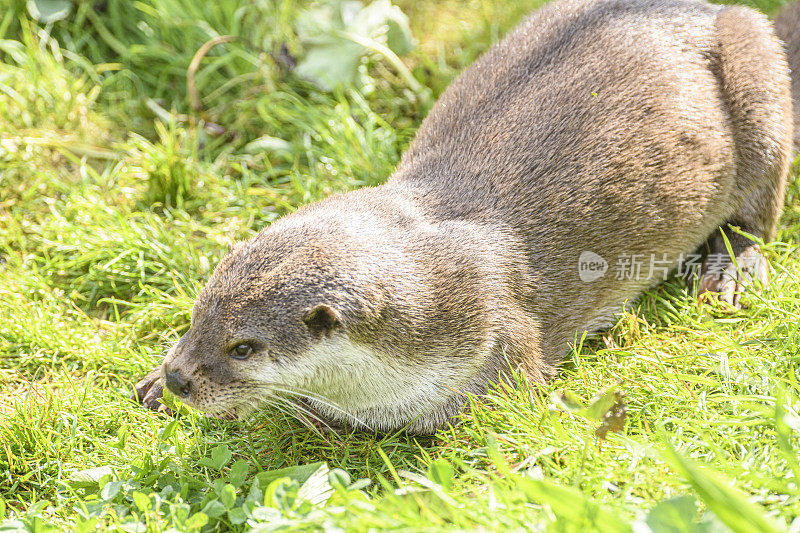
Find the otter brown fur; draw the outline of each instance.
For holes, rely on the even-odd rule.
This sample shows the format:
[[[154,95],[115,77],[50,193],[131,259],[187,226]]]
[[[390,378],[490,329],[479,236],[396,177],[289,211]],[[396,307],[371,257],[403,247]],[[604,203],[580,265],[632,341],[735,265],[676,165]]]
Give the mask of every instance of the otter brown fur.
[[[149,407],[158,408],[163,382],[189,405],[215,415],[244,415],[275,395],[297,394],[325,418],[379,430],[434,431],[458,414],[467,392],[480,394],[511,365],[523,370],[528,379],[542,383],[551,377],[575,336],[596,329],[661,278],[606,275],[582,282],[578,265],[584,252],[612,263],[621,257],[655,258],[668,269],[702,245],[726,258],[716,271],[707,265],[700,284],[734,305],[750,276],[763,280],[767,270],[756,243],[728,229],[731,224],[760,239],[771,240],[782,204],[791,151],[793,129],[789,74],[783,49],[766,17],[748,8],[717,6],[690,0],[568,0],[547,4],[469,67],[438,100],[395,172],[384,185],[337,195],[297,210],[236,247],[221,262],[196,301],[190,329],[169,352],[163,365],[137,386],[137,394]],[[727,256],[719,227],[724,229],[745,276],[736,271]]]
[[[776,18],[775,23],[776,33],[785,44],[788,62],[792,74],[791,79],[794,110],[794,142],[796,151],[800,151],[800,2],[795,2],[783,8]]]

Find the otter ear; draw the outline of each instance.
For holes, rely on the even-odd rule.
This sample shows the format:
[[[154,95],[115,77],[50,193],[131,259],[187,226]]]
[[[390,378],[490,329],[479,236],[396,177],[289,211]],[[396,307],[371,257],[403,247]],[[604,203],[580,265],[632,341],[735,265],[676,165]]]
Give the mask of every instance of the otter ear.
[[[341,320],[338,312],[325,304],[319,304],[304,315],[303,320],[312,334],[316,336],[327,335],[336,328],[341,325]]]

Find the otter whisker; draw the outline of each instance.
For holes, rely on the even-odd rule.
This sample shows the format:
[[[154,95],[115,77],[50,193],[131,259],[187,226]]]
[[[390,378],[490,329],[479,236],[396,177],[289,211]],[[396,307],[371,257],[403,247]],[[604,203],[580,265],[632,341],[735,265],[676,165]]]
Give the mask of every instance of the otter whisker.
[[[324,419],[312,411],[306,409],[289,399],[279,395],[274,395],[273,398],[278,401],[272,404],[282,413],[290,416],[318,435],[324,438],[324,435],[320,432],[318,427],[313,424],[309,419],[316,420],[319,424],[323,425],[329,430],[333,430]]]
[[[261,397],[256,399],[257,405],[250,403],[240,403],[227,410],[234,412],[238,415],[245,417],[250,413],[254,411],[259,407],[264,407],[273,409],[282,414],[280,415],[296,418],[295,414],[287,410],[281,398],[275,396],[269,397]],[[213,412],[208,415],[214,416]]]
[[[333,430],[326,420],[316,413],[281,395],[276,395],[275,398],[279,399],[284,405],[294,411],[293,415],[302,422],[306,422],[302,417],[296,416],[299,412],[315,420],[326,427],[330,430]],[[302,397],[302,395],[288,390],[280,389],[273,387],[266,387],[272,394],[276,392],[289,395]],[[318,428],[314,427],[315,431]]]
[[[268,384],[268,387],[275,391],[298,396],[304,399],[315,401],[323,405],[355,419],[361,423],[356,417],[335,402],[324,396],[302,388],[276,384]]]
[[[258,404],[275,409],[284,416],[288,416],[299,421],[305,426],[321,436],[322,434],[317,426],[307,420],[311,418],[331,429],[324,419],[320,418],[317,414],[301,408],[297,404],[286,398],[280,395],[274,394],[275,391],[260,384],[256,389],[267,389],[270,394],[260,396],[255,399]],[[240,404],[242,408],[252,409],[256,408],[251,404]],[[306,416],[299,416],[301,414]]]
[[[268,405],[274,408],[278,411],[285,417],[290,417],[296,420],[300,420],[303,425],[311,429],[316,431],[316,429],[313,425],[298,417],[293,408],[294,406],[284,398],[277,396],[275,396],[276,401],[269,402]]]
[[[254,383],[254,385],[260,389],[264,389],[270,392],[277,392],[293,396],[298,396],[308,400],[313,400],[345,414],[350,415],[346,411],[331,400],[325,397],[303,389],[282,385],[275,383]]]
[[[324,426],[327,429],[332,432],[335,430],[327,423],[327,421],[316,413],[286,398],[281,397],[287,407],[293,411],[294,411],[294,417],[298,420],[305,426],[310,429],[319,436],[324,437],[323,433],[310,421],[307,419],[309,418]]]
[[[327,398],[321,395],[299,388],[267,383],[268,384],[261,383],[260,386],[272,392],[276,392],[296,396],[302,399],[317,402],[336,411],[358,423],[365,428],[374,431],[370,424],[367,423],[352,413],[343,408]],[[319,416],[314,417],[319,419]]]

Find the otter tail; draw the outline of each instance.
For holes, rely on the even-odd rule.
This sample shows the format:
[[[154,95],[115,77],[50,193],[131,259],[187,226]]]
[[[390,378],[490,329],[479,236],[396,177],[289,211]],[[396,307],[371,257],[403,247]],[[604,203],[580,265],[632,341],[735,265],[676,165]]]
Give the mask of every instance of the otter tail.
[[[791,71],[794,124],[794,143],[796,151],[800,152],[800,1],[796,1],[786,7],[780,12],[775,21],[776,32],[779,38],[785,43],[788,63]]]

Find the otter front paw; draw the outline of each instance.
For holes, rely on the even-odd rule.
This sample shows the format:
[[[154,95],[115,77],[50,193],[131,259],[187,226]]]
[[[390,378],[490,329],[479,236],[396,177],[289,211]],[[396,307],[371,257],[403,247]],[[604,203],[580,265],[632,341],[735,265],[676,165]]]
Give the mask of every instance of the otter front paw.
[[[146,408],[155,411],[170,414],[174,413],[162,402],[164,389],[164,384],[162,380],[162,370],[160,366],[153,370],[144,378],[136,384],[130,398],[135,400]]]
[[[734,265],[727,253],[721,253],[709,254],[704,263],[699,288],[699,295],[709,292],[718,294],[719,299],[737,309],[742,307],[740,297],[745,290],[754,290],[754,279],[762,285],[768,282],[768,267],[767,262],[757,245],[752,245],[735,256],[737,266]]]

